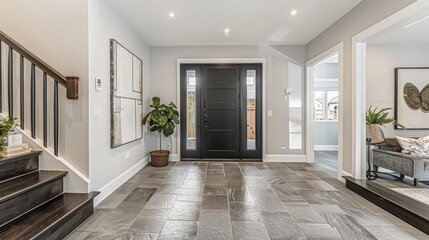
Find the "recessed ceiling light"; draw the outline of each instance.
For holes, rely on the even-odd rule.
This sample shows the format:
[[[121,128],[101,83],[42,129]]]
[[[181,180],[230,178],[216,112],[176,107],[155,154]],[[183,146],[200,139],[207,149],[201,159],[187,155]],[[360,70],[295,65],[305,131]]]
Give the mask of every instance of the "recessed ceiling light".
[[[290,13],[291,16],[296,16],[298,14],[298,10],[297,9],[293,9]]]
[[[224,31],[225,36],[229,36],[230,32],[230,29],[229,28],[225,28]]]
[[[175,13],[173,12],[169,12],[169,14],[168,14],[170,18],[174,18],[175,17]]]

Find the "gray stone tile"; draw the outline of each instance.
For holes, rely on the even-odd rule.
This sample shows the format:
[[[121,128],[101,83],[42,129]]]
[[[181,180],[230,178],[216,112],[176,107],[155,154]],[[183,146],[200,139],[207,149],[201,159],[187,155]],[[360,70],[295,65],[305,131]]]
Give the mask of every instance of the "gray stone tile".
[[[266,186],[254,185],[252,185],[248,187],[252,194],[252,195],[257,196],[257,195],[262,196],[273,196],[275,195],[273,191],[268,185]]]
[[[157,240],[158,236],[158,234],[153,234],[135,233],[125,233],[125,234],[122,239],[123,240]]]
[[[205,195],[203,196],[202,209],[213,210],[228,210],[228,199],[226,195]]]
[[[227,194],[226,190],[226,186],[224,185],[205,185],[204,191],[203,194],[208,195],[225,195]]]
[[[225,184],[225,179],[224,175],[207,175],[205,180],[206,184],[214,185],[217,184]]]
[[[354,219],[351,217],[347,215],[341,214],[326,214],[322,216],[325,218],[326,222],[338,231],[343,239],[351,239],[360,240],[367,239],[373,240],[377,239],[367,230]]]
[[[295,220],[295,222],[300,223],[326,223],[326,222],[319,214],[316,210],[307,205],[305,205],[301,204],[301,205],[288,206],[286,207],[288,211]]]
[[[181,188],[188,189],[203,189],[205,185],[205,184],[204,180],[195,180],[185,179]]]
[[[198,202],[202,202],[203,198],[203,189],[181,189],[181,190],[177,198],[178,201],[187,201]]]
[[[168,216],[168,220],[179,220],[198,221],[199,217],[201,208],[201,202],[184,202],[176,201],[173,206]]]
[[[263,220],[270,236],[274,240],[288,239],[299,240],[305,240],[307,239],[303,232],[300,230],[289,213],[261,211],[260,213]]]
[[[254,202],[254,200],[250,191],[248,190],[230,189],[227,190],[228,200],[231,202]]]
[[[259,163],[180,162],[171,164],[164,168],[157,168],[146,166],[119,188],[96,208],[95,214],[67,239],[211,239],[241,239],[266,239],[268,235],[272,239],[407,239],[427,239],[427,235],[345,188],[344,183],[335,179],[316,166],[304,163]]]
[[[406,232],[391,224],[386,224],[388,225],[365,225],[364,227],[376,237],[377,239],[382,240],[414,240],[415,238],[406,233]],[[429,238],[428,236],[425,237]]]
[[[137,217],[148,218],[154,218],[162,220],[166,220],[170,211],[170,209],[142,209],[140,213],[139,213]]]
[[[255,222],[262,222],[262,219],[259,212],[256,208],[256,206],[254,203],[238,202],[230,202],[230,212],[231,220],[234,221]]]
[[[98,203],[97,208],[108,208],[113,209],[117,207],[128,195],[129,194],[112,194],[109,196],[99,204]]]
[[[315,190],[330,191],[338,191],[337,189],[329,184],[322,180],[306,180],[306,182],[312,186]]]
[[[309,240],[342,240],[342,238],[339,233],[328,224],[305,224],[302,223],[298,224],[300,228],[304,233]]]
[[[263,223],[245,222],[236,222],[232,221],[233,239],[236,240],[270,240],[270,238],[266,229]]]
[[[316,190],[313,186],[306,181],[288,181],[289,185],[295,190]]]
[[[197,239],[202,240],[233,240],[232,233],[232,228],[231,224],[230,215],[228,211],[216,211],[202,210],[200,215],[200,219],[198,229]]]
[[[277,197],[273,196],[254,196],[254,198],[259,210],[267,211],[280,212],[285,212],[286,210],[284,206],[280,200]]]
[[[244,181],[240,180],[227,180],[226,183],[226,188],[229,189],[245,189],[247,188],[247,184]]]
[[[195,239],[197,238],[198,222],[196,221],[167,221],[164,225],[160,235],[159,236],[158,240],[175,240],[179,239],[188,240]]]
[[[158,187],[157,192],[158,193],[174,194],[178,194],[180,192],[181,186],[180,184],[162,184]]]
[[[177,195],[173,194],[154,194],[147,204],[146,203],[145,209],[166,209],[171,208],[173,204],[176,199]]]
[[[84,239],[87,240],[120,240],[124,237],[125,233],[124,232],[106,231],[103,231],[99,232],[92,232],[88,233]]]
[[[147,218],[139,217],[135,219],[135,220],[128,230],[127,232],[132,233],[150,233],[159,234],[165,222],[164,220],[161,220],[157,218]]]

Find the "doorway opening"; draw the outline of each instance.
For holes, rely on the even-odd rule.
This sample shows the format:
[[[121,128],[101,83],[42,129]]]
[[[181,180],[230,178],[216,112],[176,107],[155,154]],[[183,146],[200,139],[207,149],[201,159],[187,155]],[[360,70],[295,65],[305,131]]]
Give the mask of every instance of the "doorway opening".
[[[237,160],[241,159],[252,160],[262,160],[262,64],[180,64],[180,108],[181,114],[180,141],[180,160]]]
[[[342,43],[331,49],[312,60],[307,63],[307,134],[307,157],[309,162],[313,162],[324,169],[329,174],[340,179],[343,174],[342,169],[342,78]]]

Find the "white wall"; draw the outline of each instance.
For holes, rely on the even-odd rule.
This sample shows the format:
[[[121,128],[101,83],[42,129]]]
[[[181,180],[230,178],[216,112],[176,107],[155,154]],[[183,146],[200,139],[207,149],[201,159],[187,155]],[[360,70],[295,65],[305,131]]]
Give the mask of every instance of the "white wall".
[[[394,107],[394,98],[395,94],[394,85],[395,85],[394,70],[397,67],[429,67],[429,45],[373,45],[367,44],[367,64],[366,68],[367,74],[367,83],[366,94],[367,108],[372,105],[374,107]],[[391,138],[396,135],[403,136],[421,136],[429,134],[429,131],[417,130],[394,130],[393,125],[390,125],[383,129],[385,137]],[[421,119],[422,122],[427,122],[427,119]],[[394,112],[392,109],[391,116],[393,116]]]
[[[150,96],[159,96],[162,101],[169,102],[169,101],[176,102],[176,66],[178,58],[266,58],[266,110],[273,110],[273,118],[266,118],[266,154],[289,154],[295,152],[303,153],[304,151],[281,150],[281,146],[282,142],[288,146],[288,104],[285,99],[284,92],[288,84],[288,62],[292,61],[303,67],[303,61],[305,54],[305,48],[302,46],[293,46],[275,49],[269,46],[225,46],[221,47],[150,47]],[[177,153],[177,147],[174,133],[172,144],[172,153]],[[289,50],[295,58],[296,55],[297,60],[288,57]],[[156,144],[152,144],[148,147],[148,151],[154,148]],[[148,140],[149,143],[154,141]]]
[[[146,110],[148,106],[149,86],[149,49],[141,39],[129,26],[110,6],[105,0],[91,0],[89,3],[89,28],[90,32],[89,41],[89,54],[90,64],[89,81],[87,85],[90,94],[89,109],[89,123],[90,175],[93,190],[102,190],[101,197],[102,198],[116,187],[134,172],[140,169],[143,165],[143,160],[146,156],[146,152],[144,144],[144,140],[135,141],[113,149],[110,148],[110,39],[112,38],[116,40],[136,55],[143,60],[144,87],[144,105]],[[96,118],[93,117],[93,106],[101,106],[102,118]],[[100,78],[103,84],[101,92],[95,91],[95,78]],[[129,158],[125,158],[127,153],[129,153]]]
[[[36,1],[14,0],[0,0],[0,29],[31,51],[65,76],[76,76],[80,78],[78,100],[68,100],[65,95],[65,89],[60,86],[60,94],[59,98],[60,104],[59,134],[60,142],[59,150],[61,156],[85,176],[89,176],[88,129],[88,91],[87,87],[88,81],[88,3],[84,0],[40,0]],[[41,73],[37,73],[38,90],[41,88]],[[37,136],[41,136],[41,122],[39,118]],[[31,122],[26,110],[26,127]],[[18,108],[19,102],[15,103],[15,113],[19,114]],[[51,165],[43,157],[41,164]],[[26,73],[28,77],[29,65],[26,63]],[[52,140],[52,131],[49,129],[50,143]],[[38,101],[42,95],[38,94]],[[19,60],[16,54],[14,59]],[[5,110],[7,105],[3,104]],[[19,65],[15,65],[16,70]]]
[[[348,143],[352,142],[352,89],[353,83],[351,82],[352,76],[352,37],[362,31],[413,2],[415,0],[363,0],[363,1],[314,39],[306,45],[307,49],[307,60],[312,59],[327,50],[341,42],[344,42],[343,62],[344,86],[344,142]],[[352,148],[351,144],[344,144],[344,157],[343,170],[350,173],[352,172]]]

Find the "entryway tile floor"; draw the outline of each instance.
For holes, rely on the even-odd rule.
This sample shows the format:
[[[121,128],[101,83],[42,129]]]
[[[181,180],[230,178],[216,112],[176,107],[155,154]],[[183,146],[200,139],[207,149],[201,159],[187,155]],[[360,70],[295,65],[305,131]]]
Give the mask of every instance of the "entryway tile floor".
[[[357,239],[389,239],[429,239],[427,235],[345,188],[345,184],[326,173],[324,169],[314,164],[300,163],[249,163],[223,162],[176,162],[163,168],[145,167],[96,207],[95,214],[74,232],[68,239],[117,239],[122,240],[163,239],[239,240],[290,239]]]

